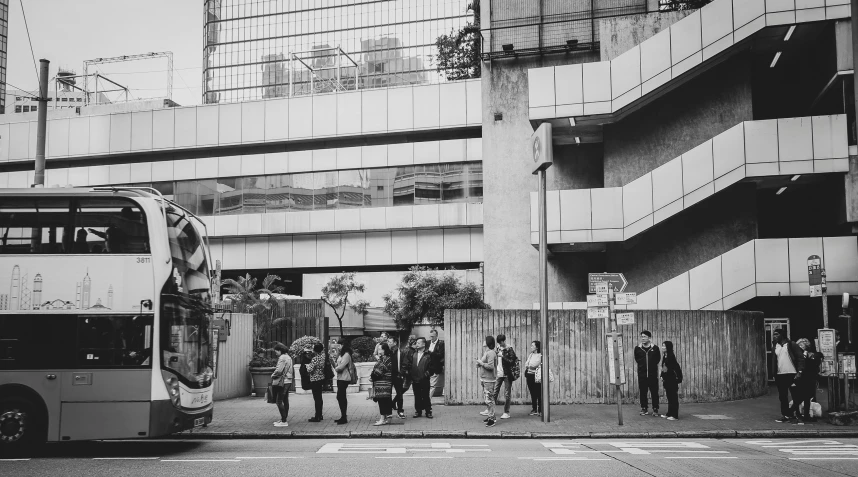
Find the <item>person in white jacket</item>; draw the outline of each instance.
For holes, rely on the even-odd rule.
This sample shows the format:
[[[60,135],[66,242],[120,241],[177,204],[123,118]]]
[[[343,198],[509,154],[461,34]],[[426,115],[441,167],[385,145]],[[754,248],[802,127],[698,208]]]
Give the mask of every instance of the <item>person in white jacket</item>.
[[[271,375],[272,389],[276,397],[276,404],[281,416],[281,420],[273,422],[275,427],[289,427],[287,422],[289,407],[289,389],[293,380],[294,368],[292,359],[288,353],[287,347],[281,343],[277,343],[274,347],[274,352],[278,357],[278,361],[275,370]]]

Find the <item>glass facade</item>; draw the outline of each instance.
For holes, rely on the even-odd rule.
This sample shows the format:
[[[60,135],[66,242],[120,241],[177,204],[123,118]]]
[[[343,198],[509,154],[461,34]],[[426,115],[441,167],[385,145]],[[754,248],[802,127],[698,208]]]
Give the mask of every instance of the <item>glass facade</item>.
[[[464,202],[469,203],[481,203],[483,195],[482,162],[468,162],[322,172],[208,179],[132,184],[136,186],[148,186],[156,188],[165,196],[198,215],[221,215],[376,207],[384,207]]]
[[[439,81],[443,80],[434,68],[435,38],[464,26],[473,17],[466,11],[469,0],[205,0],[205,8],[203,84],[205,103],[233,102],[289,95],[290,67],[294,94],[316,93]],[[339,47],[359,66],[354,66],[328,49]],[[311,52],[300,55],[304,63],[290,60],[292,52]],[[310,68],[314,69],[312,86]]]
[[[9,11],[8,0],[0,0],[0,114],[4,114],[6,108],[7,70],[8,24],[8,19]]]

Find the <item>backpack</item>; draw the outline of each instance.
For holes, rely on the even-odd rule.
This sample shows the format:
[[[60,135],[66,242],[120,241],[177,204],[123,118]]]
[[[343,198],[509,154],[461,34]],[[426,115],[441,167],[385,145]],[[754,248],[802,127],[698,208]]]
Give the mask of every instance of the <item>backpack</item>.
[[[350,355],[350,361],[348,367],[349,373],[351,378],[349,384],[351,385],[358,384],[358,377],[356,368],[353,360]]]
[[[512,363],[510,366],[510,377],[512,381],[518,380],[521,377],[520,360],[516,355],[512,347],[510,347],[502,352],[511,355]]]
[[[326,351],[323,372],[325,380],[331,380],[335,377],[334,369],[331,364],[329,355]]]
[[[682,371],[680,366],[677,361],[676,363],[676,367],[674,371],[676,377],[677,383],[677,384],[682,383],[683,379],[683,376]]]

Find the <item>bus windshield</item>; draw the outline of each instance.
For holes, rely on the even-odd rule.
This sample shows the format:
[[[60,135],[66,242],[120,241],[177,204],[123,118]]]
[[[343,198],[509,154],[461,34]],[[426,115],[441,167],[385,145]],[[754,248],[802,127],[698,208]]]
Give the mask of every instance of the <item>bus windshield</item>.
[[[211,322],[212,316],[209,271],[203,239],[186,213],[179,208],[167,206],[165,215],[173,269],[171,277],[164,286],[161,297],[161,333],[162,367],[179,375],[179,381],[191,388],[201,388],[210,385],[213,377],[213,349],[211,341]]]

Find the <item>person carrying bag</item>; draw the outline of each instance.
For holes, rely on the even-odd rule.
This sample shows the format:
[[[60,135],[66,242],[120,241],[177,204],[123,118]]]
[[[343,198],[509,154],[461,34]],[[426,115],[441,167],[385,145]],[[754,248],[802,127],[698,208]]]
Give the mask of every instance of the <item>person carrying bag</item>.
[[[274,422],[274,427],[289,427],[287,422],[289,407],[289,402],[288,397],[294,373],[293,361],[289,355],[286,346],[281,343],[277,343],[274,347],[275,352],[278,356],[277,366],[271,376],[271,383],[267,391],[268,403],[275,403],[280,413],[281,419]]]

